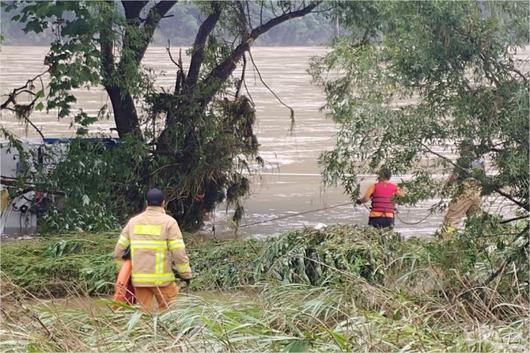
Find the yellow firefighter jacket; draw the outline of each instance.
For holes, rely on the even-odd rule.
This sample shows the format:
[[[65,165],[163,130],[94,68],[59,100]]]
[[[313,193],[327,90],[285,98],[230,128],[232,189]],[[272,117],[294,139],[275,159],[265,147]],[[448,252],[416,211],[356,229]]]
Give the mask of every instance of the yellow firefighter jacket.
[[[122,231],[114,251],[114,258],[121,259],[126,248],[130,246],[132,265],[132,273],[131,278],[133,286],[140,287],[166,286],[175,280],[172,268],[172,264],[182,278],[191,278],[192,275],[181,232],[175,219],[165,213],[163,207],[148,206],[144,212],[130,219]]]

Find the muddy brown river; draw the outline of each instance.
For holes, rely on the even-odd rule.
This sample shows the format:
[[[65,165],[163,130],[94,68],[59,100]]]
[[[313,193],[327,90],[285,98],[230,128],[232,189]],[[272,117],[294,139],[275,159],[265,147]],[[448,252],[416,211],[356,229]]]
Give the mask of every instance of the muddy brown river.
[[[364,207],[353,207],[341,188],[323,188],[319,174],[318,157],[321,152],[333,146],[336,127],[319,109],[325,102],[320,88],[313,85],[306,71],[310,57],[325,53],[325,47],[257,47],[252,50],[254,58],[265,81],[285,103],[294,108],[296,121],[294,130],[290,131],[289,111],[279,103],[261,82],[251,67],[247,73],[247,86],[256,105],[257,117],[256,130],[260,146],[260,153],[266,163],[266,168],[258,175],[252,177],[251,194],[244,202],[246,213],[238,233],[243,237],[263,237],[277,234],[288,229],[338,223],[367,224],[368,212]],[[47,47],[3,46],[0,53],[0,78],[2,94],[22,85],[26,80],[44,70],[43,60]],[[429,215],[429,207],[438,200],[430,200],[413,207],[400,207],[395,228],[405,236],[430,236],[440,226],[443,214]],[[156,86],[168,88],[175,82],[175,69],[163,47],[150,47],[142,63],[153,69],[157,75]],[[58,137],[73,136],[74,132],[68,119],[58,120],[55,112],[38,112],[33,117],[34,122],[41,128],[46,137]],[[102,105],[111,103],[102,88],[77,89],[78,108],[95,115]],[[224,206],[220,206],[202,231],[203,234],[220,238],[234,235]],[[38,139],[38,135],[18,122],[11,114],[2,111],[1,124],[21,137]],[[109,135],[114,124],[111,119],[93,124],[91,133]],[[491,212],[503,211],[504,203],[492,198],[485,201],[484,207]],[[368,174],[362,184],[363,189],[376,178]],[[407,176],[396,176],[393,180],[397,181]]]

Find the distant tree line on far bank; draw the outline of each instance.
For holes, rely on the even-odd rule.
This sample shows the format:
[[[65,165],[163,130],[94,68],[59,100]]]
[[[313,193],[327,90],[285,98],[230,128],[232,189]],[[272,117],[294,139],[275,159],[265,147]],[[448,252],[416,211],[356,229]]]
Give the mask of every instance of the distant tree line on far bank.
[[[258,39],[255,45],[270,46],[313,46],[330,44],[336,33],[336,27],[332,20],[319,13],[315,13],[283,24],[273,29]],[[153,45],[166,45],[169,39],[172,46],[188,46],[192,45],[197,31],[205,16],[195,5],[183,3],[175,5],[157,29],[152,40]],[[1,33],[4,45],[49,45],[54,39],[53,33],[49,32],[36,33],[32,32],[24,33],[22,24],[10,19],[16,15],[16,11],[9,12],[1,11]],[[250,2],[250,6],[256,7],[254,11],[259,11],[257,5]]]

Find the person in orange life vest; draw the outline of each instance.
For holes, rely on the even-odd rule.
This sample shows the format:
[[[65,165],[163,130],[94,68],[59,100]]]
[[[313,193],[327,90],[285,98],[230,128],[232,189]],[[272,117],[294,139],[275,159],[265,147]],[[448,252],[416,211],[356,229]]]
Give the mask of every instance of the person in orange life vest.
[[[359,205],[367,202],[371,199],[371,208],[368,225],[378,228],[393,228],[394,224],[394,207],[393,196],[402,196],[402,193],[396,184],[394,184],[389,181],[392,175],[389,169],[383,168],[379,174],[378,181],[370,186],[367,190],[364,196],[360,199],[356,200],[356,204]]]

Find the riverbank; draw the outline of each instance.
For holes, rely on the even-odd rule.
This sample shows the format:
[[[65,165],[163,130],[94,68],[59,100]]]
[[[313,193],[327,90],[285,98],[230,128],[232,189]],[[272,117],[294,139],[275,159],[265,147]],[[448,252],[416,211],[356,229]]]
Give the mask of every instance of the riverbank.
[[[520,279],[527,278],[527,267],[515,260],[504,273],[486,284],[488,279],[515,246],[513,239],[519,229],[486,227],[478,234],[471,228],[461,233],[452,241],[410,239],[402,241],[392,233],[380,234],[371,228],[336,226],[321,230],[309,229],[284,233],[281,237],[265,241],[197,241],[186,235],[188,250],[195,275],[191,288],[184,289],[176,305],[155,319],[142,315],[133,308],[125,308],[116,315],[110,311],[108,298],[114,277],[114,269],[108,253],[113,246],[118,234],[74,235],[2,244],[2,351],[161,351],[165,350],[196,351],[226,350],[237,351],[398,351],[520,351],[530,343],[528,332],[528,287]],[[67,300],[51,298],[66,295]],[[71,304],[75,299],[83,305]]]

